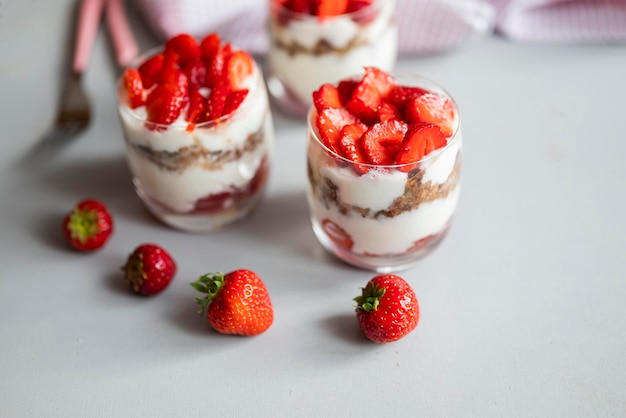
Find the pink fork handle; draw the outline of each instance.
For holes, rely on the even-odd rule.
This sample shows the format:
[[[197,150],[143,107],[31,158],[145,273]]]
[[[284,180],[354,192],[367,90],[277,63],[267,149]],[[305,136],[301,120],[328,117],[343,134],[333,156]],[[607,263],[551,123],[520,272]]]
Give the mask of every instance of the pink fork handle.
[[[139,49],[128,22],[123,2],[123,0],[107,0],[106,13],[106,22],[109,30],[116,56],[119,67],[125,67],[137,56]]]
[[[80,74],[86,69],[98,28],[101,14],[105,0],[82,0],[79,12],[79,21],[77,29],[77,34],[74,54],[73,69],[75,73]]]

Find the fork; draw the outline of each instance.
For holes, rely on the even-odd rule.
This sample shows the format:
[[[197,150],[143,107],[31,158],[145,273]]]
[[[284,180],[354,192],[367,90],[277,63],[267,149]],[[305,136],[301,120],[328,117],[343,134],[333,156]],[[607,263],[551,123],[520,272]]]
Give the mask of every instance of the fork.
[[[90,125],[91,113],[89,101],[81,85],[81,76],[86,68],[89,57],[95,38],[105,0],[82,0],[79,11],[71,72],[64,85],[56,119],[51,128],[40,141],[37,146],[38,150],[59,146],[76,137]]]

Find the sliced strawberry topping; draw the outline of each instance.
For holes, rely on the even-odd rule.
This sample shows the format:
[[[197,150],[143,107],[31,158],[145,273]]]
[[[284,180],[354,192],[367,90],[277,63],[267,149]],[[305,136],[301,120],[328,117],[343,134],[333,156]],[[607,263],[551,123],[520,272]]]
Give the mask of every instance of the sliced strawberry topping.
[[[335,16],[343,14],[347,11],[348,4],[348,0],[314,0],[317,4],[316,13],[318,17],[322,18]]]
[[[343,80],[339,82],[337,88],[339,97],[343,106],[346,106],[351,97],[354,90],[358,82],[354,80]]]
[[[196,123],[201,122],[203,117],[206,113],[206,99],[195,89],[190,89],[189,105],[185,119],[189,123],[187,127],[187,131],[192,131],[195,127]]]
[[[419,122],[420,123],[410,124],[399,151],[396,156],[396,164],[410,164],[400,169],[406,172],[416,168],[416,164],[411,164],[419,161],[431,152],[446,145],[447,141],[445,135],[436,124]]]
[[[357,123],[344,126],[341,132],[339,142],[340,152],[342,156],[358,164],[352,165],[358,173],[363,174],[367,172],[367,168],[359,164],[369,164],[369,161],[362,147],[361,139],[363,135],[367,130],[367,125],[361,123]]]
[[[320,88],[313,93],[313,102],[318,112],[318,113],[325,109],[330,108],[339,108],[343,107],[339,95],[338,89],[331,84],[323,84]]]
[[[213,87],[207,101],[207,120],[213,120],[221,117],[223,113],[226,103],[227,95],[228,97],[229,88],[227,84],[222,82]]]
[[[455,113],[455,109],[452,101],[436,93],[428,93],[419,96],[408,101],[405,107],[405,113],[406,119],[410,122],[422,122],[437,124],[446,137],[453,135],[453,126]]]
[[[238,50],[226,57],[226,74],[232,90],[238,90],[245,87],[245,79],[251,75],[253,70],[253,65],[252,58],[246,51]]]
[[[324,219],[321,224],[322,228],[329,238],[338,246],[345,249],[349,250],[353,247],[354,243],[352,239],[348,233],[342,228],[332,221],[328,219]]]
[[[148,96],[146,101],[147,117],[148,121],[160,124],[170,124],[176,120],[180,114],[182,109],[182,98],[176,90],[169,85],[158,85]]]
[[[401,107],[405,105],[409,100],[420,96],[429,92],[419,87],[405,86],[401,86],[395,85],[392,89],[389,94],[388,100],[397,106]]]
[[[138,70],[133,68],[129,68],[124,71],[123,78],[123,86],[126,93],[128,97],[130,107],[134,109],[145,104],[145,100],[143,96],[144,91],[141,76]]]
[[[193,88],[198,89],[205,86],[206,80],[207,68],[205,62],[198,58],[195,62],[189,63],[184,67],[183,71],[187,77],[188,82],[189,86]]]
[[[222,113],[222,116],[227,115],[235,111],[241,104],[245,99],[249,91],[248,89],[243,89],[241,90],[230,91],[227,96]]]
[[[382,122],[395,119],[398,120],[403,120],[403,114],[400,108],[399,108],[391,102],[386,100],[382,100],[380,105],[378,109],[378,119]]]
[[[357,119],[347,110],[343,108],[328,108],[319,113],[316,119],[316,124],[321,138],[325,146],[332,151],[338,154],[340,149],[339,141],[341,132],[344,126],[347,125],[357,123]]]
[[[220,36],[216,33],[211,33],[204,38],[201,42],[200,47],[201,53],[201,57],[204,62],[208,64],[212,62],[214,58],[217,54],[220,48],[221,42]]]
[[[284,6],[290,10],[295,13],[306,14],[314,14],[314,6],[315,6],[311,0],[289,0],[284,3]]]
[[[206,78],[206,87],[213,87],[222,82],[226,77],[225,69],[226,63],[226,57],[230,55],[231,49],[230,44],[226,44],[222,47],[221,47],[215,55],[213,60],[208,64],[208,68]]]
[[[406,132],[408,128],[406,124],[397,120],[390,120],[375,124],[367,130],[363,136],[363,147],[370,162],[377,165],[386,165],[393,164],[395,159],[396,154],[403,141]]]
[[[195,38],[188,34],[181,34],[169,39],[165,44],[165,51],[171,50],[177,53],[180,67],[185,67],[187,64],[195,62],[201,56],[200,48]]]
[[[393,77],[389,74],[375,67],[365,67],[365,74],[360,82],[356,86],[348,103],[347,106],[350,111],[367,123],[374,123],[377,117],[377,111],[382,99],[386,97],[392,89],[395,83]]]
[[[144,89],[149,89],[158,82],[159,77],[161,70],[163,66],[164,59],[164,55],[161,53],[155,55],[141,64],[138,68],[138,70],[141,75]]]

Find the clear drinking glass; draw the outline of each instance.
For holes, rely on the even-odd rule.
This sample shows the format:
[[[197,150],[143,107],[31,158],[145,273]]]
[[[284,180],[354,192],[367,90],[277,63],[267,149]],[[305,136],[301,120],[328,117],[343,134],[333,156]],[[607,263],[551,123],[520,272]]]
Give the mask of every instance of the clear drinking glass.
[[[130,108],[120,80],[118,90],[118,111],[125,138],[127,160],[131,171],[136,192],[150,212],[166,224],[182,230],[197,232],[214,230],[246,216],[256,207],[264,192],[271,165],[274,142],[274,133],[267,93],[262,73],[255,61],[253,67],[253,78],[248,95],[233,113],[211,121],[200,123],[190,130],[186,121],[176,121],[170,125],[161,125],[146,120],[146,110],[144,106],[134,109]],[[138,58],[131,66],[136,66],[158,51],[154,50]]]
[[[432,152],[419,161],[411,164],[382,166],[354,163],[328,149],[321,140],[315,122],[317,114],[315,107],[311,107],[308,116],[307,168],[309,184],[307,195],[313,230],[320,243],[330,252],[342,260],[357,267],[384,273],[406,269],[430,252],[441,242],[449,228],[459,200],[462,141],[458,108],[455,103],[456,114],[453,133],[444,147]],[[414,75],[396,75],[397,84],[420,87],[452,99],[443,89],[433,82]]]
[[[268,68],[268,91],[281,110],[294,116],[304,118],[312,101],[311,93],[324,83],[332,83],[361,72],[364,66],[375,66],[386,71],[392,71],[396,63],[398,46],[397,24],[394,17],[395,9],[395,0],[376,0],[359,10],[335,16],[322,18],[308,14],[295,13],[283,6],[280,0],[270,0],[269,29],[270,40],[267,58]]]

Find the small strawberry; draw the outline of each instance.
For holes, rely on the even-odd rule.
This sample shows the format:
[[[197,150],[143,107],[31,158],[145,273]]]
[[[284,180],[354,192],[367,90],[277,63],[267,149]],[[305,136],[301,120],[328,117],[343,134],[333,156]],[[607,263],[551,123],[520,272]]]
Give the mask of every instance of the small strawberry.
[[[201,55],[200,47],[195,38],[188,34],[184,33],[175,36],[167,40],[165,44],[165,51],[172,50],[178,54],[178,62],[181,68],[185,67],[187,64],[195,62]]]
[[[122,81],[123,79],[123,87],[128,99],[130,107],[134,109],[141,106],[145,104],[145,100],[143,96],[144,90],[141,76],[138,70],[133,68],[129,68],[124,71]]]
[[[346,158],[356,163],[352,165],[358,174],[365,174],[368,170],[367,166],[362,165],[370,163],[362,147],[362,136],[368,129],[366,125],[361,123],[357,123],[344,126],[341,132],[339,142],[340,154]]]
[[[222,116],[228,115],[234,112],[241,104],[245,99],[249,91],[248,89],[242,89],[240,90],[230,91],[226,97],[226,100],[222,112]]]
[[[357,80],[346,79],[348,80],[343,80],[338,83],[337,88],[340,100],[343,106],[345,107],[352,96],[352,94],[357,84]]]
[[[419,161],[431,152],[446,145],[447,144],[446,137],[437,125],[430,123],[417,123],[409,125],[404,139],[398,152],[395,158],[397,164],[407,164],[406,166],[398,168],[402,171],[408,172],[417,167],[413,164]]]
[[[386,100],[382,100],[378,108],[378,119],[382,122],[395,119],[398,120],[403,120],[403,114],[401,109],[391,102]]]
[[[148,121],[160,124],[170,124],[176,120],[182,111],[183,105],[183,100],[179,93],[171,85],[158,85],[155,89],[151,91],[146,100],[147,117]]]
[[[348,109],[355,115],[367,123],[376,119],[377,111],[382,99],[387,97],[395,84],[394,78],[389,74],[375,67],[365,67],[365,73],[363,77],[357,84],[347,105]]]
[[[189,105],[185,119],[189,123],[186,130],[190,132],[194,130],[197,123],[202,121],[202,119],[206,113],[206,99],[195,89],[190,89]]]
[[[328,108],[319,113],[316,119],[316,126],[323,142],[329,150],[339,154],[340,147],[339,143],[341,132],[344,126],[349,124],[353,124],[357,122],[356,118],[347,110],[344,108]]]
[[[253,59],[248,53],[242,50],[238,50],[227,56],[225,61],[226,73],[231,90],[239,90],[245,87],[245,80],[253,73]]]
[[[331,108],[339,108],[343,107],[342,103],[340,99],[339,92],[337,88],[331,84],[326,83],[322,85],[319,89],[313,92],[313,102],[318,112],[322,112],[324,109]]]
[[[377,343],[383,343],[397,341],[415,329],[419,321],[420,315],[418,300],[411,286],[402,277],[392,274],[382,274],[376,276],[367,283],[366,287],[362,289],[362,294],[353,300],[357,303],[356,314],[361,330],[368,339]]]
[[[202,60],[206,63],[211,63],[217,54],[219,50],[221,43],[221,39],[218,33],[210,33],[204,38],[202,40],[200,44],[201,56]]]
[[[135,293],[148,296],[157,294],[164,290],[171,282],[176,272],[177,268],[176,263],[169,253],[159,246],[147,243],[139,246],[130,254],[125,265],[121,268],[124,273],[126,282],[131,290]]]
[[[223,81],[213,86],[211,91],[207,100],[207,115],[206,120],[214,120],[219,118],[222,116],[226,103],[229,91],[229,86]]]
[[[401,107],[405,105],[410,99],[416,98],[424,94],[428,93],[428,91],[418,87],[411,86],[395,85],[391,90],[388,96],[388,100],[392,103],[396,105]]]
[[[445,136],[451,136],[453,133],[453,126],[455,114],[455,109],[452,101],[436,93],[427,93],[411,99],[405,104],[405,115],[408,122],[421,122],[432,123],[438,125]]]
[[[196,297],[196,301],[201,305],[200,314],[205,313],[208,321],[215,330],[221,333],[248,336],[258,335],[266,331],[273,324],[273,308],[267,288],[261,278],[255,273],[249,270],[241,269],[226,274],[220,273],[209,273],[202,276],[196,281],[190,284],[193,288],[207,296],[203,297]]]
[[[367,130],[363,136],[363,148],[370,162],[377,165],[388,165],[393,163],[396,155],[404,139],[407,128],[406,123],[394,119],[375,124]]]
[[[110,213],[107,207],[101,202],[94,199],[87,199],[81,201],[75,205],[74,209],[66,215],[63,224],[63,232],[65,237],[71,246],[80,251],[91,251],[99,249],[107,242],[113,231],[113,221]]]
[[[162,53],[158,53],[141,64],[138,68],[139,72],[141,75],[144,89],[148,89],[158,82],[160,73],[162,69],[164,60],[164,56]]]
[[[188,83],[190,88],[198,89],[205,86],[207,70],[207,67],[203,60],[197,59],[196,61],[187,64],[183,69],[183,71],[187,77]]]

